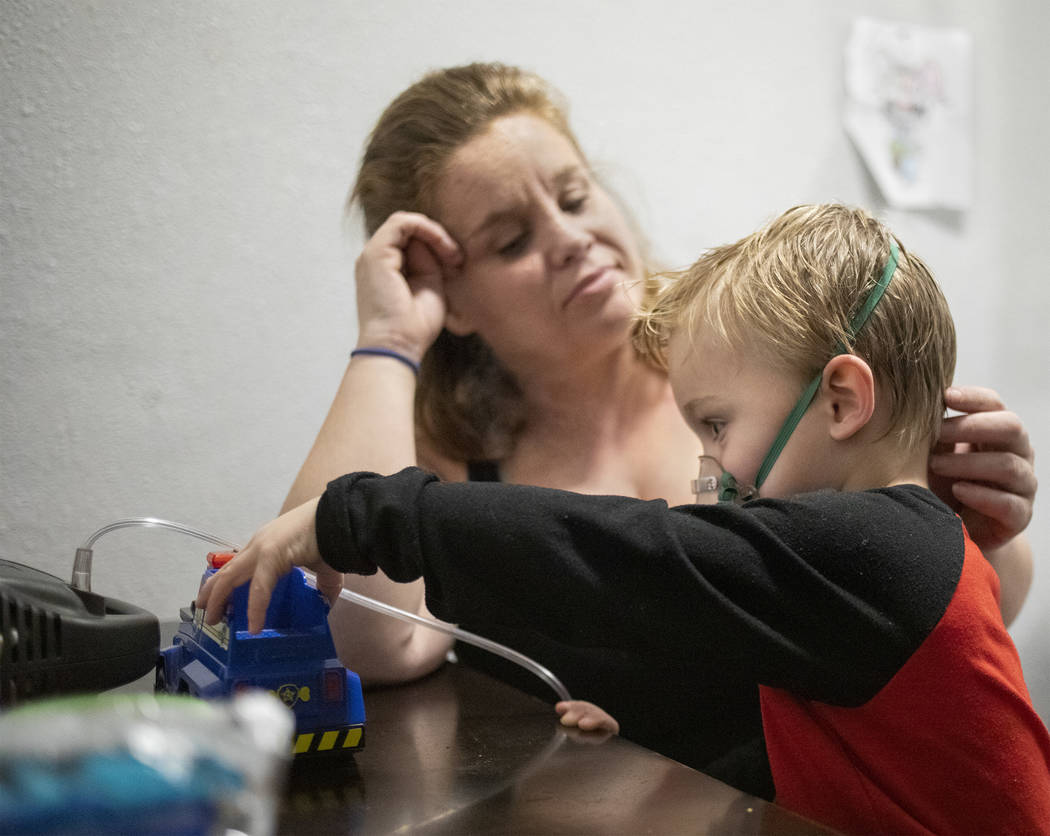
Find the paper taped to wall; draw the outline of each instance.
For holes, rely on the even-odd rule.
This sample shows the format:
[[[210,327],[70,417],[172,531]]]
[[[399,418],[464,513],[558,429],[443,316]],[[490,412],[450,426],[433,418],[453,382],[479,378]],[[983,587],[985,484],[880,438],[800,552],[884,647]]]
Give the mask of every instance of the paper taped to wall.
[[[964,30],[937,28],[860,18],[854,23],[846,48],[846,78],[845,127],[889,204],[899,208],[945,208],[957,210],[968,209],[972,201],[973,112],[972,39]]]

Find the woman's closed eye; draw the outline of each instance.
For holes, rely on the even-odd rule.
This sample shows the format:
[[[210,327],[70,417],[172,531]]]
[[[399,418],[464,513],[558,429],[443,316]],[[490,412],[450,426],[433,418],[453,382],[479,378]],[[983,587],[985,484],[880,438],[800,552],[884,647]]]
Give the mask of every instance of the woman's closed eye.
[[[529,234],[527,230],[522,230],[511,237],[498,240],[495,246],[496,251],[502,258],[512,258],[522,253],[526,249],[529,239]]]
[[[579,214],[585,210],[589,195],[584,192],[576,192],[562,197],[560,201],[560,207],[562,211],[571,214]]]

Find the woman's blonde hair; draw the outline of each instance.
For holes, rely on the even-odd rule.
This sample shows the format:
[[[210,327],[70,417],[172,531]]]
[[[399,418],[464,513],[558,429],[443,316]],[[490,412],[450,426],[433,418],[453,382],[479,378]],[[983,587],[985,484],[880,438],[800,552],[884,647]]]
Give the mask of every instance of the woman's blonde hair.
[[[452,154],[502,116],[525,112],[541,118],[566,137],[584,158],[567,120],[567,109],[560,95],[538,75],[498,63],[475,63],[432,72],[400,94],[382,113],[367,142],[357,178],[347,202],[348,210],[358,204],[363,212],[366,232],[370,237],[393,212],[403,210],[432,214],[435,188]],[[475,335],[460,338],[444,330],[422,359],[415,402],[417,426],[428,442],[445,455],[464,461],[504,458],[511,450],[524,422],[520,390],[510,373],[496,360],[487,344]]]
[[[890,431],[909,449],[933,443],[944,414],[943,392],[953,379],[956,351],[955,330],[947,302],[925,264],[901,246],[898,265],[885,293],[855,337],[850,333],[850,321],[880,278],[890,256],[891,234],[879,221],[861,209],[834,204],[794,207],[741,241],[709,250],[685,271],[667,277],[668,285],[635,321],[634,338],[640,352],[666,367],[666,346],[671,333],[685,327],[691,335],[710,328],[732,348],[760,352],[763,359],[807,381],[817,374],[837,351],[844,350],[863,358],[872,369],[880,396],[890,402]]]

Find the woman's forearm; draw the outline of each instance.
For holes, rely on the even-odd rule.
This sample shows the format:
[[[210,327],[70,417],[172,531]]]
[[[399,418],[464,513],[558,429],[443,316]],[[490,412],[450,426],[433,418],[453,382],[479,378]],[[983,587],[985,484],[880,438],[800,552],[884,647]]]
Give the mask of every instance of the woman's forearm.
[[[1009,627],[1019,613],[1028,593],[1033,578],[1033,554],[1031,545],[1024,535],[1018,535],[1002,546],[985,551],[985,556],[995,569],[1000,579],[1000,608],[1004,623]]]
[[[355,671],[366,685],[389,684],[410,681],[426,675],[441,665],[453,643],[452,636],[420,625],[406,623],[391,616],[375,612],[350,601],[340,600],[333,607],[329,617],[329,622],[339,658],[348,667]],[[370,576],[346,575],[344,585],[353,591],[429,618],[433,618],[423,603],[424,589],[422,580],[409,583],[395,583],[380,571]]]
[[[416,454],[413,417],[415,380],[411,369],[391,357],[357,356],[348,366],[332,404],[312,447],[293,484],[281,509],[283,513],[323,493],[329,481],[348,472],[366,470],[387,474],[416,463]]]
[[[357,469],[389,474],[416,463],[413,411],[415,380],[412,371],[402,363],[387,357],[358,356],[351,362],[311,450],[285,500],[283,513],[323,493],[330,480]],[[340,659],[370,684],[406,681],[424,675],[439,666],[452,642],[448,636],[371,611],[349,601],[334,602],[329,621]],[[380,572],[370,577],[346,576],[347,588],[416,614],[429,615],[423,602],[423,583],[396,584]]]

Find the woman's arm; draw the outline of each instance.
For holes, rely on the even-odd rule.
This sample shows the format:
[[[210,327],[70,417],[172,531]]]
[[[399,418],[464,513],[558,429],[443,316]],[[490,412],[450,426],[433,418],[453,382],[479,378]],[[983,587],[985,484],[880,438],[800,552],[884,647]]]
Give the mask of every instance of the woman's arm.
[[[945,419],[935,452],[930,459],[930,485],[939,497],[959,513],[972,537],[1000,576],[1002,615],[1007,626],[1016,617],[1028,593],[1033,571],[1032,548],[1022,533],[1031,518],[1037,483],[1033,465],[1034,452],[1023,424],[1015,414],[1008,411],[995,391],[978,387],[951,387],[945,394],[946,406],[963,414]]]
[[[459,262],[459,248],[442,227],[423,215],[396,212],[379,229],[363,249],[355,268],[359,330],[358,347],[390,349],[417,363],[442,327],[445,312],[442,290],[442,273]],[[285,501],[282,513],[322,494],[329,480],[356,469],[388,474],[417,463],[414,421],[415,374],[407,364],[388,356],[358,355],[350,361],[325,421]],[[335,601],[329,620],[340,659],[369,683],[405,681],[426,674],[441,664],[452,640],[445,634],[414,626],[343,600]],[[429,616],[423,601],[423,583],[395,584],[380,573],[371,577],[347,576],[346,587],[411,612]]]
[[[391,349],[417,364],[444,326],[443,272],[459,264],[459,248],[442,226],[418,213],[397,212],[390,216],[365,246],[355,265],[358,321],[358,348]],[[416,462],[413,410],[415,382],[412,370],[405,363],[388,356],[360,355],[351,360],[324,424],[282,507],[283,513],[322,493],[330,480],[353,470],[367,469],[386,474]]]
[[[999,575],[1000,583],[1000,610],[1005,624],[1009,626],[1019,613],[1031,586],[1034,568],[1032,548],[1027,538],[1023,535],[1018,535],[1003,546],[997,549],[984,550],[985,557]]]

